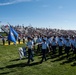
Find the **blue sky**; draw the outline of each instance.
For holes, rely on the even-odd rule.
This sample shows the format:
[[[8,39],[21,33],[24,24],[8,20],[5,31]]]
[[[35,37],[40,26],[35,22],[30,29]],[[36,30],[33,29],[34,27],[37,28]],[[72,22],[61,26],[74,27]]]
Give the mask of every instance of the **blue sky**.
[[[0,0],[0,18],[1,24],[8,24],[8,22],[12,25],[16,25],[21,24],[19,25],[25,24],[23,25],[28,26],[30,24],[34,27],[43,27],[47,28],[45,27],[49,28],[50,26],[50,28],[65,29],[69,29],[76,30],[76,0]]]

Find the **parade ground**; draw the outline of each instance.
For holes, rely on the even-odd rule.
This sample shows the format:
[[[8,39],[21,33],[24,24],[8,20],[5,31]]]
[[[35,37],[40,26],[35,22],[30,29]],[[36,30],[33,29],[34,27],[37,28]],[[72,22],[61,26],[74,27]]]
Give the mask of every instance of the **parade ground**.
[[[30,63],[30,65],[25,64],[27,63],[27,57],[24,57],[24,58],[20,60],[19,58],[19,54],[18,49],[20,47],[25,47],[25,44],[10,45],[5,45],[4,47],[1,43],[0,45],[0,75],[76,75],[76,63],[75,58],[73,61],[73,57],[70,53],[70,59],[67,60],[65,57],[65,53],[63,56],[63,57],[58,58],[60,57],[52,58],[51,58],[50,53],[48,57],[47,56],[47,61],[45,61],[42,63],[40,63],[41,57],[40,55],[35,54],[34,57],[34,61]],[[72,56],[72,61],[71,59]]]

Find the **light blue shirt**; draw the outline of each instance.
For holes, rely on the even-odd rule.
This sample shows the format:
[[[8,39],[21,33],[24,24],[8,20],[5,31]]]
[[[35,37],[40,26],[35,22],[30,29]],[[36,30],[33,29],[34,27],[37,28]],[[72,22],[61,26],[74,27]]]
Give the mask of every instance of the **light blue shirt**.
[[[42,49],[47,49],[48,45],[46,42],[43,42],[42,45]]]
[[[41,37],[40,39],[39,37],[36,41],[37,43],[41,43],[42,41]]]
[[[52,46],[56,46],[56,41],[53,41],[51,42]]]
[[[49,46],[50,43],[49,38],[48,40],[47,38],[46,42]]]
[[[70,42],[73,46],[74,44],[74,40],[72,39],[70,39]]]
[[[76,49],[76,40],[73,45]]]
[[[58,41],[58,45],[61,46],[63,46],[63,41]]]
[[[48,39],[51,44],[52,41],[52,37],[51,37]]]
[[[27,44],[28,48],[31,49],[32,49],[33,45],[33,42],[32,41],[28,41]]]
[[[65,46],[70,47],[71,45],[72,44],[68,41],[66,41]]]

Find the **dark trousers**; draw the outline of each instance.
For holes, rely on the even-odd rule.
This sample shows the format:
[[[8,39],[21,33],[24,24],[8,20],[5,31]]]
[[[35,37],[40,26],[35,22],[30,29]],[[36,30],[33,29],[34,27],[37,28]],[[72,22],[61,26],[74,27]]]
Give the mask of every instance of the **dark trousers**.
[[[76,54],[76,48],[74,47],[73,53]]]
[[[3,44],[4,46],[5,44],[5,40],[2,40]]]
[[[67,54],[67,58],[68,58],[70,49],[71,48],[66,46],[65,49],[65,53]]]
[[[52,46],[53,54],[56,54],[56,46]]]
[[[18,39],[18,43],[20,44],[20,39]]]
[[[76,59],[76,49],[75,46],[73,52],[75,56],[75,61]]]
[[[23,39],[23,43],[25,43],[25,39]]]
[[[41,45],[38,45],[37,50],[37,52],[40,52],[41,50]]]
[[[10,41],[8,41],[8,45],[10,45]]]
[[[32,49],[28,49],[28,63],[30,63],[30,60],[34,61],[33,58]]]
[[[62,46],[59,46],[59,56],[62,55]]]
[[[42,49],[42,61],[45,59],[46,62],[46,49]]]

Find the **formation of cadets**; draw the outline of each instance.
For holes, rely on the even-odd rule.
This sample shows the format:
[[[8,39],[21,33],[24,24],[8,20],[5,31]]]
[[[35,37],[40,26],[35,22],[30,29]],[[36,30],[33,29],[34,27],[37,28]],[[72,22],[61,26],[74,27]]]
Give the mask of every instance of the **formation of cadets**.
[[[30,60],[34,61],[33,56],[32,50],[33,52],[34,50],[37,55],[40,51],[42,56],[41,63],[45,60],[46,62],[47,59],[46,54],[50,53],[51,55],[51,57],[56,57],[54,56],[58,53],[59,58],[61,56],[63,56],[63,54],[67,54],[66,55],[67,60],[69,57],[69,53],[72,52],[75,54],[75,59],[76,57],[76,37],[72,36],[47,36],[49,37],[45,36],[37,36],[36,38],[34,37],[26,37],[28,38],[28,42],[27,42],[26,46],[28,49],[28,62],[27,62],[29,65],[30,61]],[[35,47],[36,45],[37,49]]]
[[[70,52],[74,53],[75,55],[75,59],[76,57],[76,37],[74,36],[43,36],[39,35],[37,36],[27,37],[27,41],[28,40],[26,44],[26,48],[28,49],[28,62],[27,62],[29,65],[31,59],[31,61],[34,61],[33,54],[33,52],[37,54],[39,54],[39,52],[42,56],[41,63],[45,60],[46,61],[47,60],[46,53],[48,55],[50,52],[51,56],[51,57],[55,57],[57,53],[59,57],[63,56],[63,54],[66,54],[66,57],[68,60]],[[3,45],[5,44],[5,41],[3,36],[3,39],[2,37]],[[23,43],[25,43],[25,37],[23,37]],[[18,41],[20,45],[20,39],[21,41],[20,36],[18,40]],[[10,43],[8,40],[9,44],[10,46]]]

